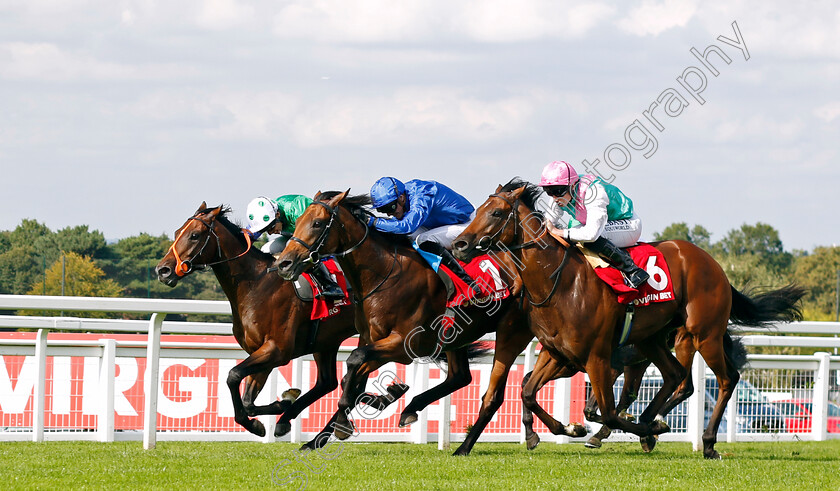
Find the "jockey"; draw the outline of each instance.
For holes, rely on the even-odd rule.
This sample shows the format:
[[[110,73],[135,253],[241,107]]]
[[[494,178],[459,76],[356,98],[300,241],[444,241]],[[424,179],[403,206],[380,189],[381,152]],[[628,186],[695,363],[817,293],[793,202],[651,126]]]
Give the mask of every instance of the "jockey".
[[[480,294],[479,285],[473,285],[473,281],[450,252],[452,242],[464,230],[475,215],[475,210],[468,200],[444,185],[435,181],[412,180],[404,183],[394,177],[381,177],[371,188],[370,193],[373,207],[378,211],[394,218],[370,217],[368,224],[381,232],[408,235],[414,240],[414,248],[421,252],[428,252],[440,257],[440,262],[429,261],[435,271],[441,261],[462,280]]]
[[[293,235],[296,221],[313,200],[303,195],[285,195],[272,200],[263,196],[256,197],[249,203],[246,210],[248,223],[247,229],[254,239],[258,238],[262,233],[266,233],[269,241],[260,249],[264,252],[276,256],[282,252],[288,241],[288,237]],[[323,262],[318,262],[311,272],[311,276],[320,291],[319,297],[330,299],[344,299],[344,293],[334,279]]]
[[[550,234],[566,240],[585,243],[589,249],[603,256],[621,271],[628,286],[637,288],[649,279],[649,274],[635,264],[624,248],[635,245],[641,236],[641,219],[634,213],[632,201],[616,187],[592,175],[579,175],[571,165],[563,161],[553,161],[543,169],[540,185],[553,202],[553,207],[546,212],[546,225]],[[561,210],[572,216],[567,227],[561,220]]]

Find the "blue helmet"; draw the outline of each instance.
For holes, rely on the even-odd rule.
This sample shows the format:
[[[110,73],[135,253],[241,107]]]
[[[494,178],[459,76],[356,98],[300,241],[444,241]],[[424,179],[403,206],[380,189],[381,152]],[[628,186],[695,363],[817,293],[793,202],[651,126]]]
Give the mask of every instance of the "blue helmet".
[[[405,185],[398,179],[391,177],[382,177],[374,183],[371,189],[370,194],[372,201],[373,208],[380,208],[394,202],[399,196],[405,192]]]

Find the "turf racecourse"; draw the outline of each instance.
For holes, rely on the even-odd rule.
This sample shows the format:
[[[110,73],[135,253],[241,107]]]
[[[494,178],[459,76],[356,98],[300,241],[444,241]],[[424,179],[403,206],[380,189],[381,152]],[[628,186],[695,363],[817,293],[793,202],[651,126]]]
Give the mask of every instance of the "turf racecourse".
[[[298,445],[282,444],[198,442],[161,442],[154,451],[144,452],[140,443],[51,442],[47,443],[0,442],[0,485],[3,489],[62,488],[132,488],[227,489],[250,488],[389,490],[396,489],[614,489],[622,487],[654,489],[840,489],[840,440],[824,442],[718,443],[724,461],[705,461],[685,443],[661,443],[652,454],[643,454],[636,443],[612,443],[599,450],[589,450],[578,444],[569,445],[541,444],[533,453],[516,444],[479,443],[470,457],[462,458],[438,451],[435,445],[345,443],[330,445],[324,455],[309,454],[308,458],[297,454]]]

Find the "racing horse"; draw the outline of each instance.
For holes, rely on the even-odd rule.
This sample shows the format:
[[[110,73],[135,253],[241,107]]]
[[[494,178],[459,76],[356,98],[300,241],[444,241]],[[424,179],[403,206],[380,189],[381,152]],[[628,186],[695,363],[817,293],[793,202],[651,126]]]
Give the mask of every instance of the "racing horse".
[[[471,380],[468,348],[484,334],[496,331],[496,344],[490,384],[482,400],[479,417],[455,455],[467,455],[482,431],[503,401],[505,384],[510,367],[532,338],[514,298],[463,307],[454,326],[447,328],[441,320],[446,310],[447,292],[444,284],[415,249],[406,236],[380,233],[368,226],[370,197],[366,195],[348,197],[348,191],[319,193],[297,221],[294,235],[274,265],[286,279],[293,279],[310,267],[322,255],[334,255],[347,276],[356,296],[356,327],[370,338],[371,343],[353,350],[347,361],[347,373],[342,382],[342,395],[333,420],[336,438],[347,439],[355,429],[347,414],[361,401],[360,387],[371,373],[388,362],[408,364],[415,360],[435,357],[445,352],[450,370],[456,368],[462,377],[432,393],[436,400],[468,384]],[[400,425],[411,424],[417,417],[408,406],[401,415]],[[586,430],[578,424],[570,431],[570,436],[582,436]],[[507,277],[507,284],[512,286],[512,279]]]
[[[337,350],[343,341],[357,333],[354,323],[355,317],[349,305],[334,316],[321,320],[316,327],[310,319],[311,303],[299,299],[291,282],[284,281],[275,274],[267,274],[274,257],[250,246],[250,237],[227,218],[229,210],[222,207],[208,208],[203,202],[196,212],[176,232],[176,239],[156,269],[159,280],[173,288],[180,279],[196,270],[211,267],[230,302],[233,315],[233,333],[238,343],[250,356],[230,371],[227,382],[234,406],[235,420],[249,431],[261,436],[266,432],[261,422],[249,418],[261,414],[280,414],[274,436],[284,436],[291,428],[290,422],[304,409],[339,386],[336,369]],[[310,353],[314,355],[318,376],[312,389],[295,401],[289,396],[265,406],[255,406],[254,402],[272,368],[286,364],[293,359]],[[401,397],[409,388],[403,384],[395,384],[387,388],[387,395],[366,398],[366,404],[381,410]],[[310,441],[301,448],[308,451],[323,446],[333,431],[329,424]],[[411,401],[408,407],[418,411],[437,399],[424,392]],[[240,396],[239,387],[243,377],[246,381],[244,396]],[[459,378],[460,373],[449,371],[447,380]],[[366,336],[360,336],[359,345],[368,342]]]
[[[203,202],[198,209],[176,232],[176,239],[156,268],[158,280],[173,288],[180,279],[199,269],[211,267],[231,305],[234,338],[250,356],[230,370],[227,380],[234,408],[235,421],[250,432],[260,436],[265,436],[265,427],[260,421],[249,417],[264,414],[280,414],[274,435],[281,436],[291,431],[290,423],[302,410],[339,386],[336,368],[337,352],[342,342],[356,333],[352,308],[348,306],[332,317],[321,320],[317,326],[310,319],[311,303],[298,299],[293,284],[266,272],[274,258],[251,246],[250,236],[228,219],[229,209],[224,207],[209,208]],[[283,399],[264,406],[256,406],[254,402],[272,369],[287,364],[294,359],[309,353],[313,355],[317,368],[317,379],[312,389],[296,400],[285,393]],[[244,394],[240,395],[240,382],[247,377]]]
[[[569,367],[587,371],[604,423],[610,427],[646,437],[669,431],[661,413],[669,397],[686,378],[687,369],[671,354],[666,342],[669,331],[682,326],[717,378],[720,390],[709,424],[702,435],[704,458],[720,459],[714,447],[723,412],[740,377],[733,353],[734,345],[728,331],[728,322],[759,327],[772,322],[797,320],[801,314],[796,304],[806,291],[793,284],[751,299],[733,287],[718,263],[702,249],[686,241],[665,241],[653,244],[664,256],[670,270],[675,300],[637,308],[628,342],[633,344],[660,369],[665,383],[635,423],[618,417],[613,398],[610,359],[621,334],[619,327],[625,316],[625,307],[616,301],[616,295],[596,274],[578,249],[547,235],[542,215],[537,212],[537,200],[542,192],[540,187],[514,178],[506,185],[498,187],[476,211],[476,218],[453,243],[453,253],[461,261],[491,249],[502,248],[514,255],[523,267],[519,273],[528,302],[523,302],[533,332],[544,347],[522,392],[523,403],[557,435],[563,426],[537,404],[536,393],[546,383],[561,375]]]

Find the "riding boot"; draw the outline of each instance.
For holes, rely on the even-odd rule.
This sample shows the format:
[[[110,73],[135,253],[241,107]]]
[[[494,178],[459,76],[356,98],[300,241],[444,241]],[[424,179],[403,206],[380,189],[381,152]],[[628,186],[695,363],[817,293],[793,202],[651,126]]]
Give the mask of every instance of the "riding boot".
[[[436,242],[429,241],[420,245],[420,248],[424,250],[440,256],[442,260],[442,264],[446,265],[454,274],[473,290],[476,295],[480,296],[482,293],[480,286],[469,276],[458,261],[454,257],[451,252],[440,244]]]
[[[315,282],[320,292],[317,296],[327,299],[339,300],[344,298],[344,293],[339,286],[333,279],[327,267],[323,262],[319,262],[311,271],[311,277]]]
[[[643,284],[649,279],[649,275],[646,271],[635,264],[629,254],[625,250],[618,247],[607,239],[603,237],[600,237],[594,241],[586,244],[589,249],[603,256],[622,272],[626,284],[632,288],[636,289]]]

